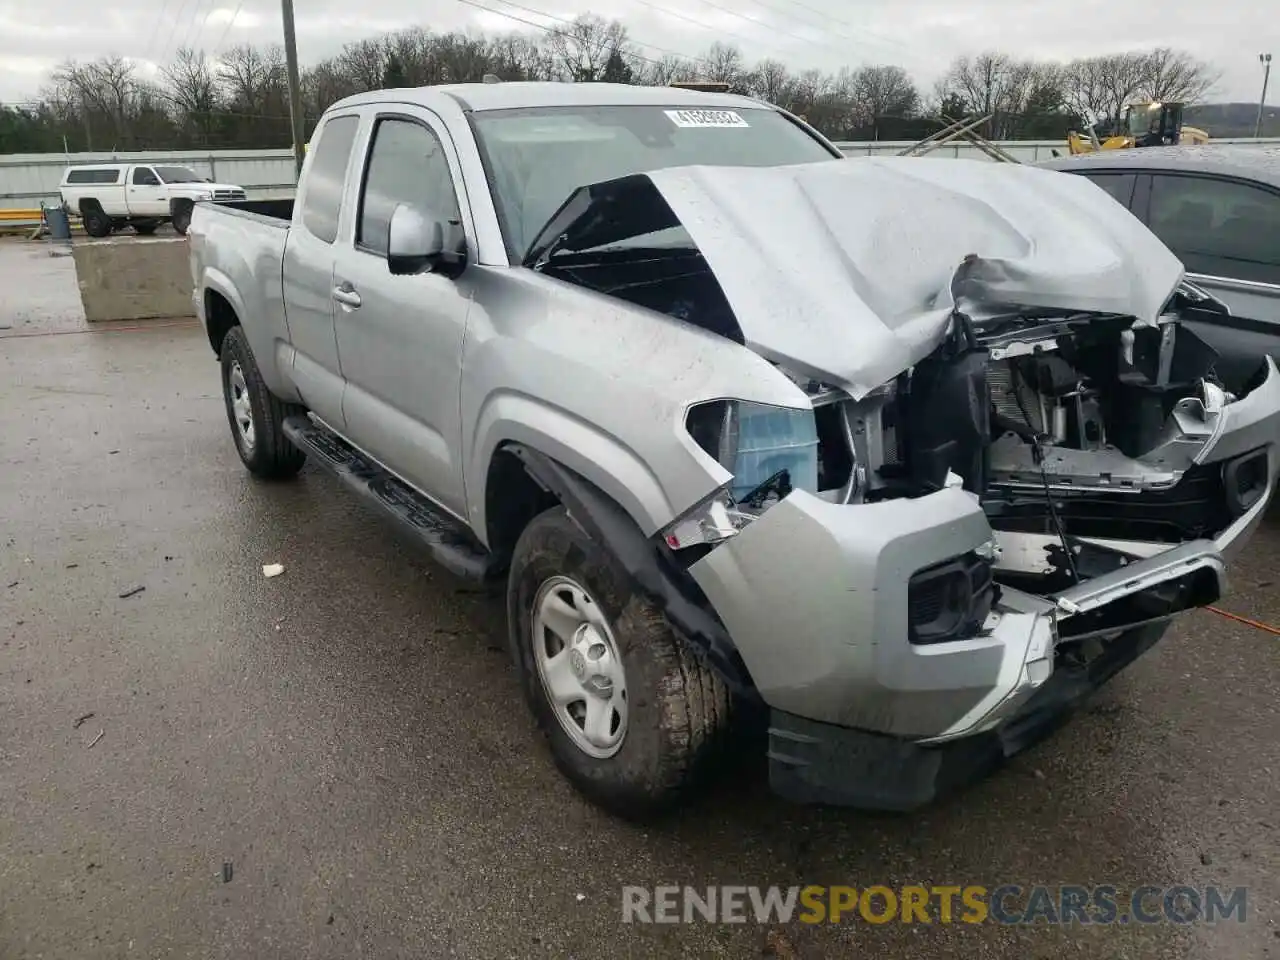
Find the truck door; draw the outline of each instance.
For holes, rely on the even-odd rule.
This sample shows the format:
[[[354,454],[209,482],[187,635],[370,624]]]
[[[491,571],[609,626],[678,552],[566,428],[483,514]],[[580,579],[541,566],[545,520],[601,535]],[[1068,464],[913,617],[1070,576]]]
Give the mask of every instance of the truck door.
[[[358,217],[337,256],[334,278],[335,297],[339,299],[334,325],[346,388],[342,405],[350,438],[443,507],[461,518],[467,515],[461,465],[460,362],[472,291],[466,272],[454,280],[438,274],[391,275],[386,260],[389,221],[395,208],[403,202],[429,214],[462,223],[469,238],[475,236],[459,194],[460,169],[454,145],[444,124],[426,109],[395,105],[375,114],[362,177],[352,179]]]
[[[1280,194],[1266,185],[1194,173],[1151,171],[1148,197],[1139,212],[1149,227],[1185,264],[1188,279],[1223,301],[1231,311],[1231,317],[1209,317],[1205,323],[1191,322],[1186,324],[1221,354],[1215,369],[1228,383],[1241,381],[1256,368],[1259,358],[1267,354],[1280,358]]]
[[[167,188],[163,184],[154,170],[146,166],[134,166],[131,172],[127,189],[127,209],[130,216],[168,216],[169,209]]]
[[[293,381],[308,407],[333,428],[343,428],[342,407],[343,380],[335,340],[333,286],[334,247],[343,210],[344,182],[360,123],[358,114],[341,114],[328,118],[313,139],[285,249],[282,280],[285,314],[291,344],[293,348]]]

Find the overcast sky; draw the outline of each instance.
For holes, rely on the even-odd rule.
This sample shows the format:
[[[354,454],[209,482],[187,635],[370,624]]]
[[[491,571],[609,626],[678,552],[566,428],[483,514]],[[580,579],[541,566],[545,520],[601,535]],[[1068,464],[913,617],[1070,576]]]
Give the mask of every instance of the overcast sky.
[[[748,58],[777,57],[796,69],[889,62],[903,65],[926,89],[954,56],[996,47],[1023,57],[1056,59],[1162,45],[1185,48],[1214,63],[1223,76],[1210,99],[1257,101],[1263,76],[1257,53],[1267,49],[1280,54],[1280,20],[1257,0],[887,0],[511,0],[474,0],[475,4],[555,27],[556,20],[528,12],[534,9],[565,20],[585,11],[623,20],[642,53],[656,58],[669,51],[692,57],[716,40],[737,44]],[[116,53],[152,65],[185,43],[211,51],[241,42],[267,43],[280,38],[280,7],[265,0],[0,0],[0,102],[19,102],[34,95],[58,60]],[[455,0],[295,0],[299,54],[304,65],[337,52],[345,42],[413,25],[436,29],[535,30],[527,25]],[[1268,99],[1280,103],[1279,75]]]

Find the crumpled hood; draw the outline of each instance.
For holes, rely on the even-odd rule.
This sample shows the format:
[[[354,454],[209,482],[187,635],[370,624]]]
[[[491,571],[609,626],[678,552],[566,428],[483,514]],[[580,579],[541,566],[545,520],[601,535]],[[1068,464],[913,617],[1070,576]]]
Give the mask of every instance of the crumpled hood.
[[[942,339],[954,302],[1123,313],[1153,322],[1184,276],[1181,262],[1125,208],[1083,177],[1020,165],[950,159],[862,158],[782,167],[685,167],[660,170],[578,191],[547,228],[550,232],[587,223],[585,239],[602,244],[681,222],[718,279],[750,348],[800,373],[839,386],[859,398],[928,355]],[[648,194],[647,211],[635,213]],[[651,194],[655,187],[669,210]]]

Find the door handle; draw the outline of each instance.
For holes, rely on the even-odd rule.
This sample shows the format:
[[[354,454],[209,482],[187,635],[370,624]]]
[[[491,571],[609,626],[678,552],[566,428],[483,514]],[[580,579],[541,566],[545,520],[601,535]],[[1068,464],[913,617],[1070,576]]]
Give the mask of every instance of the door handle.
[[[362,301],[359,293],[349,284],[344,284],[334,287],[331,292],[332,299],[346,307],[352,309],[361,307]]]

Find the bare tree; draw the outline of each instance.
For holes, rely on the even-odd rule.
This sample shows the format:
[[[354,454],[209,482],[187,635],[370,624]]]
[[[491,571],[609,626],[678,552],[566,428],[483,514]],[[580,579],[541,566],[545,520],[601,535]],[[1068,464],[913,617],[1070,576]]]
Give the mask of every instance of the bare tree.
[[[593,14],[584,14],[575,18],[571,25],[555,31],[551,36],[550,43],[560,69],[566,78],[578,82],[595,81],[601,78],[612,54],[627,52],[627,30],[619,21],[607,21]]]
[[[260,48],[245,44],[228,49],[221,57],[217,74],[231,108],[249,113],[265,113],[269,107],[277,106],[284,83],[284,66],[282,49],[276,45]]]
[[[458,33],[450,33],[435,37],[434,55],[440,66],[443,82],[455,83],[482,80],[488,69],[491,59],[488,41],[483,36]]]
[[[853,113],[861,123],[871,127],[873,131],[873,139],[879,139],[878,123],[881,119],[890,117],[901,118],[913,115],[918,109],[920,98],[917,88],[905,70],[897,66],[869,66],[860,68],[853,73],[851,87]]]
[[[1125,106],[1138,98],[1148,75],[1144,54],[1126,52],[1090,58],[1093,62],[1091,69],[1095,78],[1098,101],[1097,112],[1113,127],[1118,126],[1123,116]]]
[[[1085,58],[1073,61],[1064,68],[1064,89],[1065,101],[1072,112],[1089,123],[1108,116],[1111,108],[1108,89],[1108,69],[1104,58]]]
[[[392,47],[385,39],[365,40],[346,44],[338,59],[342,71],[352,82],[357,91],[365,91],[382,88]]]
[[[333,102],[358,91],[393,84],[412,86],[479,80],[488,72],[505,79],[601,81],[664,85],[681,80],[710,79],[728,82],[734,90],[775,103],[802,116],[832,137],[908,138],[922,135],[934,125],[921,117],[922,95],[903,68],[891,65],[793,72],[777,59],[748,64],[737,46],[717,42],[696,60],[670,55],[654,60],[635,51],[622,24],[589,13],[564,28],[541,34],[458,32],[436,33],[420,26],[350,43],[337,55],[312,65],[302,73],[304,111],[313,121]],[[7,110],[0,123],[8,149],[42,149],[65,138],[68,149],[155,146],[283,146],[291,142],[283,58],[280,47],[241,45],[212,60],[195,50],[181,50],[162,70],[158,84],[148,83],[128,60],[118,57],[60,64],[39,96],[38,109]],[[931,93],[925,112],[934,115],[995,115],[987,134],[996,138],[1059,137],[1082,115],[1119,119],[1126,104],[1140,96],[1193,102],[1206,96],[1217,76],[1212,68],[1184,51],[1159,48],[1076,60],[1066,65],[1023,61],[996,51],[957,59]]]
[[[729,84],[732,93],[747,93],[749,86],[749,72],[741,51],[736,45],[714,42],[699,60],[699,66],[704,79],[711,81]]]
[[[209,61],[200,53],[185,47],[178,50],[173,62],[162,68],[161,72],[166,90],[165,97],[172,105],[179,124],[190,131],[200,143],[207,143],[214,123],[216,110],[219,104],[218,80]]]
[[[766,59],[759,62],[751,73],[748,82],[749,91],[751,95],[771,103],[780,104],[790,78],[789,70],[780,60]]]
[[[100,58],[88,64],[66,61],[54,70],[52,79],[55,85],[62,88],[66,99],[76,104],[84,125],[86,140],[93,143],[92,129],[106,129],[112,134],[111,147],[131,147],[131,128],[137,109],[142,85],[136,76],[135,64],[122,57],[113,55]]]
[[[1186,52],[1163,47],[1148,52],[1143,59],[1143,78],[1139,89],[1143,95],[1157,101],[1198,102],[1213,88],[1221,76],[1220,72]]]
[[[958,57],[934,92],[939,104],[954,106],[964,103],[966,113],[992,117],[983,133],[994,139],[1013,135],[1036,79],[1036,65],[1027,61],[1018,61],[1000,52],[987,52],[972,58],[966,56]]]
[[[547,46],[519,34],[513,33],[500,36],[491,41],[490,50],[491,61],[489,71],[506,80],[520,79],[538,81],[554,79],[556,67],[554,56]]]

